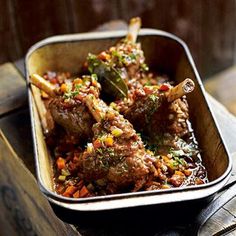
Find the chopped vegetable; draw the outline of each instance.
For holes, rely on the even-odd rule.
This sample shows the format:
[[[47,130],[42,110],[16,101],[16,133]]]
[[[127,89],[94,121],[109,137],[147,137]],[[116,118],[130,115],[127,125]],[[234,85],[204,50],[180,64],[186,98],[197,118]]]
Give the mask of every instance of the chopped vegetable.
[[[92,153],[94,149],[93,146],[93,144],[92,143],[88,143],[87,146],[87,151],[88,153]]]
[[[77,187],[70,185],[72,186],[68,186],[63,194],[63,196],[68,197],[72,196],[77,190]]]
[[[74,198],[79,198],[80,196],[80,190],[77,190],[73,195]]]
[[[96,139],[93,143],[94,148],[96,149],[101,147],[102,146],[102,142],[98,139]]]
[[[170,89],[169,85],[165,84],[162,84],[159,89],[161,91],[168,91]]]
[[[77,79],[74,79],[73,83],[76,85],[79,85],[83,83],[83,80],[79,78],[75,78]]]
[[[41,80],[41,84],[48,85],[43,87],[38,86],[42,91],[42,99],[46,91],[48,99],[44,99],[45,107],[49,109],[56,124],[54,131],[46,141],[51,152],[55,158],[54,168],[55,190],[66,197],[78,198],[120,193],[127,191],[144,191],[166,189],[189,185],[195,185],[207,182],[206,172],[202,164],[199,149],[188,120],[189,116],[188,104],[185,96],[193,87],[193,82],[189,79],[186,88],[186,80],[174,87],[165,75],[160,75],[155,71],[147,72],[148,67],[145,63],[145,59],[140,43],[135,43],[140,25],[140,19],[133,20],[135,28],[129,27],[127,37],[119,42],[114,46],[101,52],[97,55],[89,54],[82,70],[72,76],[65,72],[47,72]]]
[[[56,162],[58,170],[59,169],[60,170],[65,168],[65,160],[61,157],[59,157]]]
[[[69,176],[71,174],[67,168],[63,168],[62,170],[61,168],[61,174],[65,176]]]
[[[112,137],[110,136],[108,137],[106,137],[105,141],[104,141],[106,146],[109,147],[113,146],[114,141]]]
[[[61,174],[58,178],[58,180],[64,182],[66,180],[66,176],[62,175]]]
[[[122,135],[123,133],[123,131],[121,129],[117,128],[116,128],[112,130],[112,134],[116,137],[118,137]]]
[[[89,193],[89,192],[86,186],[83,186],[81,190],[80,191],[80,197],[86,197]]]
[[[66,93],[68,90],[68,86],[64,83],[63,83],[60,88],[63,93]]]

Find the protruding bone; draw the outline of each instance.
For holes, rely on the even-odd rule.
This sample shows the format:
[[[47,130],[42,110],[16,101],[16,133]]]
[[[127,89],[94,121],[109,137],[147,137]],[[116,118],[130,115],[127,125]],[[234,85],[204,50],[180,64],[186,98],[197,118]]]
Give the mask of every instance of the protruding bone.
[[[57,95],[57,93],[54,86],[49,82],[39,75],[37,74],[32,74],[30,77],[30,82],[37,87],[46,93],[51,97],[56,97]]]
[[[191,92],[194,90],[195,86],[194,81],[188,78],[182,82],[175,86],[176,87],[171,88],[167,95],[167,98],[168,102],[171,102]]]
[[[131,43],[135,43],[140,29],[141,27],[141,19],[138,17],[134,18],[133,17],[130,21],[128,31],[126,38],[127,40],[133,42]]]
[[[85,98],[85,102],[90,111],[94,118],[97,122],[101,122],[101,120],[105,118],[106,113],[109,109],[109,108],[101,99],[97,99],[94,95],[90,94],[88,94]]]

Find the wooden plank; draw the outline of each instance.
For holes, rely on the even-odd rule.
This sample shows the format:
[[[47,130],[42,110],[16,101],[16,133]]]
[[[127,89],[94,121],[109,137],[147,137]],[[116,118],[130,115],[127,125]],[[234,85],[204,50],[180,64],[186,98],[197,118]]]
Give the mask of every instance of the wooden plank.
[[[204,85],[207,91],[225,106],[229,109],[229,111],[236,115],[236,92],[235,94],[236,89],[236,85],[235,81],[236,75],[236,66],[233,66],[221,72],[216,74],[205,81]]]
[[[13,8],[12,7],[12,0],[7,1],[3,0],[0,0],[0,30],[0,36],[1,34],[0,41],[0,51],[1,49],[0,58],[0,64],[1,64],[6,61],[14,60],[21,56],[22,54],[21,46],[19,40],[17,36],[17,29],[15,24]]]
[[[210,219],[209,220],[200,231],[200,235],[212,235],[216,233],[222,229],[233,223],[235,219],[233,215],[232,215],[228,212],[222,208],[223,209],[220,209],[218,213]]]
[[[35,167],[33,149],[33,142],[31,132],[30,117],[28,108],[24,108],[26,109],[19,110],[16,112],[6,115],[0,119],[0,129],[2,130],[9,141],[18,155],[22,160],[26,166],[31,172],[33,174],[36,176],[35,171]]]
[[[21,58],[13,62],[15,67],[16,67],[23,77],[25,80],[25,69],[24,60],[26,59],[23,58]]]
[[[236,136],[236,117],[230,113],[228,111],[225,107],[221,105],[218,101],[208,94],[207,98],[212,109],[214,116],[215,114],[216,119],[224,140],[228,148],[230,153],[232,153],[236,152],[236,142],[235,144]]]
[[[0,66],[0,84],[1,82],[0,91],[0,115],[15,109],[23,106],[27,104],[26,84],[18,70],[10,63],[6,63]]]
[[[110,20],[118,19],[118,15],[117,0],[108,1],[104,0],[92,0],[82,1],[70,0],[70,10],[73,21],[73,32],[82,32],[89,31],[95,28],[99,25],[104,23]]]
[[[235,197],[228,203],[223,207],[214,215],[210,218],[202,228],[200,234],[201,235],[212,235],[225,228],[228,226],[236,223],[236,197]],[[231,177],[232,180],[235,180],[236,172],[236,153],[232,154],[233,164],[233,169]],[[234,233],[227,235],[235,235],[235,231]]]
[[[128,0],[126,1],[120,1],[120,7],[121,17],[128,21],[131,17],[136,16],[140,16],[142,19],[142,23],[143,27],[148,28],[153,28],[163,30],[174,34],[182,39],[186,42],[189,47],[198,68],[202,73],[201,60],[201,52],[203,45],[202,46],[201,31],[202,24],[201,17],[202,17],[201,12],[202,5],[201,1],[194,1],[194,5],[192,1],[179,0],[177,1],[169,0],[161,1],[163,0],[142,1],[138,1]]]
[[[12,235],[10,236],[19,235],[62,235],[79,235],[79,233],[69,225],[62,222],[56,217],[49,204],[39,191],[38,186],[34,178],[24,165],[22,163],[5,138],[2,132],[0,130],[0,200],[0,220],[1,224],[0,231],[0,235]]]
[[[235,52],[235,37],[236,23],[235,25],[236,17],[236,5],[234,0],[229,0],[225,1],[217,0],[214,1],[210,0],[201,0],[202,6],[202,23],[201,21],[202,28],[202,42],[201,49],[203,54],[202,57],[202,71],[204,71],[204,76],[208,77],[213,74],[217,72],[221,71],[234,64]]]
[[[14,10],[14,17],[15,23],[18,29],[18,34],[17,36],[20,42],[22,48],[22,52],[21,57],[25,54],[29,47],[38,41],[52,35],[70,33],[69,14],[70,14],[67,7],[67,0],[46,0],[42,1],[38,0],[33,1],[29,1],[13,0],[12,10]]]

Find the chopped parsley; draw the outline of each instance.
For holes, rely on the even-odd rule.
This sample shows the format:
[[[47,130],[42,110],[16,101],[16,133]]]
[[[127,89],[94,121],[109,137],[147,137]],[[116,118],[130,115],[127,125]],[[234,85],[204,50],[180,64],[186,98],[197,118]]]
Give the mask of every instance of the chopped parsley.
[[[141,70],[145,72],[145,71],[149,71],[149,66],[148,68],[147,64],[143,63],[141,65],[140,64]]]

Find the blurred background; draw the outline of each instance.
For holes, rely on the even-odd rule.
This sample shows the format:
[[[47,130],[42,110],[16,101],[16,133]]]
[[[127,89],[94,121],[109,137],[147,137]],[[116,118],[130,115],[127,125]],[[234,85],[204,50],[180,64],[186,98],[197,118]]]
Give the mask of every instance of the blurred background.
[[[236,95],[234,95],[236,87],[236,70],[234,66],[236,62],[236,0],[155,0],[63,0],[0,0],[0,63],[17,60],[23,57],[29,47],[38,41],[52,35],[74,33],[90,31],[102,24],[112,20],[123,20],[128,22],[131,17],[138,16],[142,17],[143,27],[159,29],[173,33],[183,39],[189,47],[201,76],[208,91],[225,105],[227,106],[230,111],[236,114]]]

